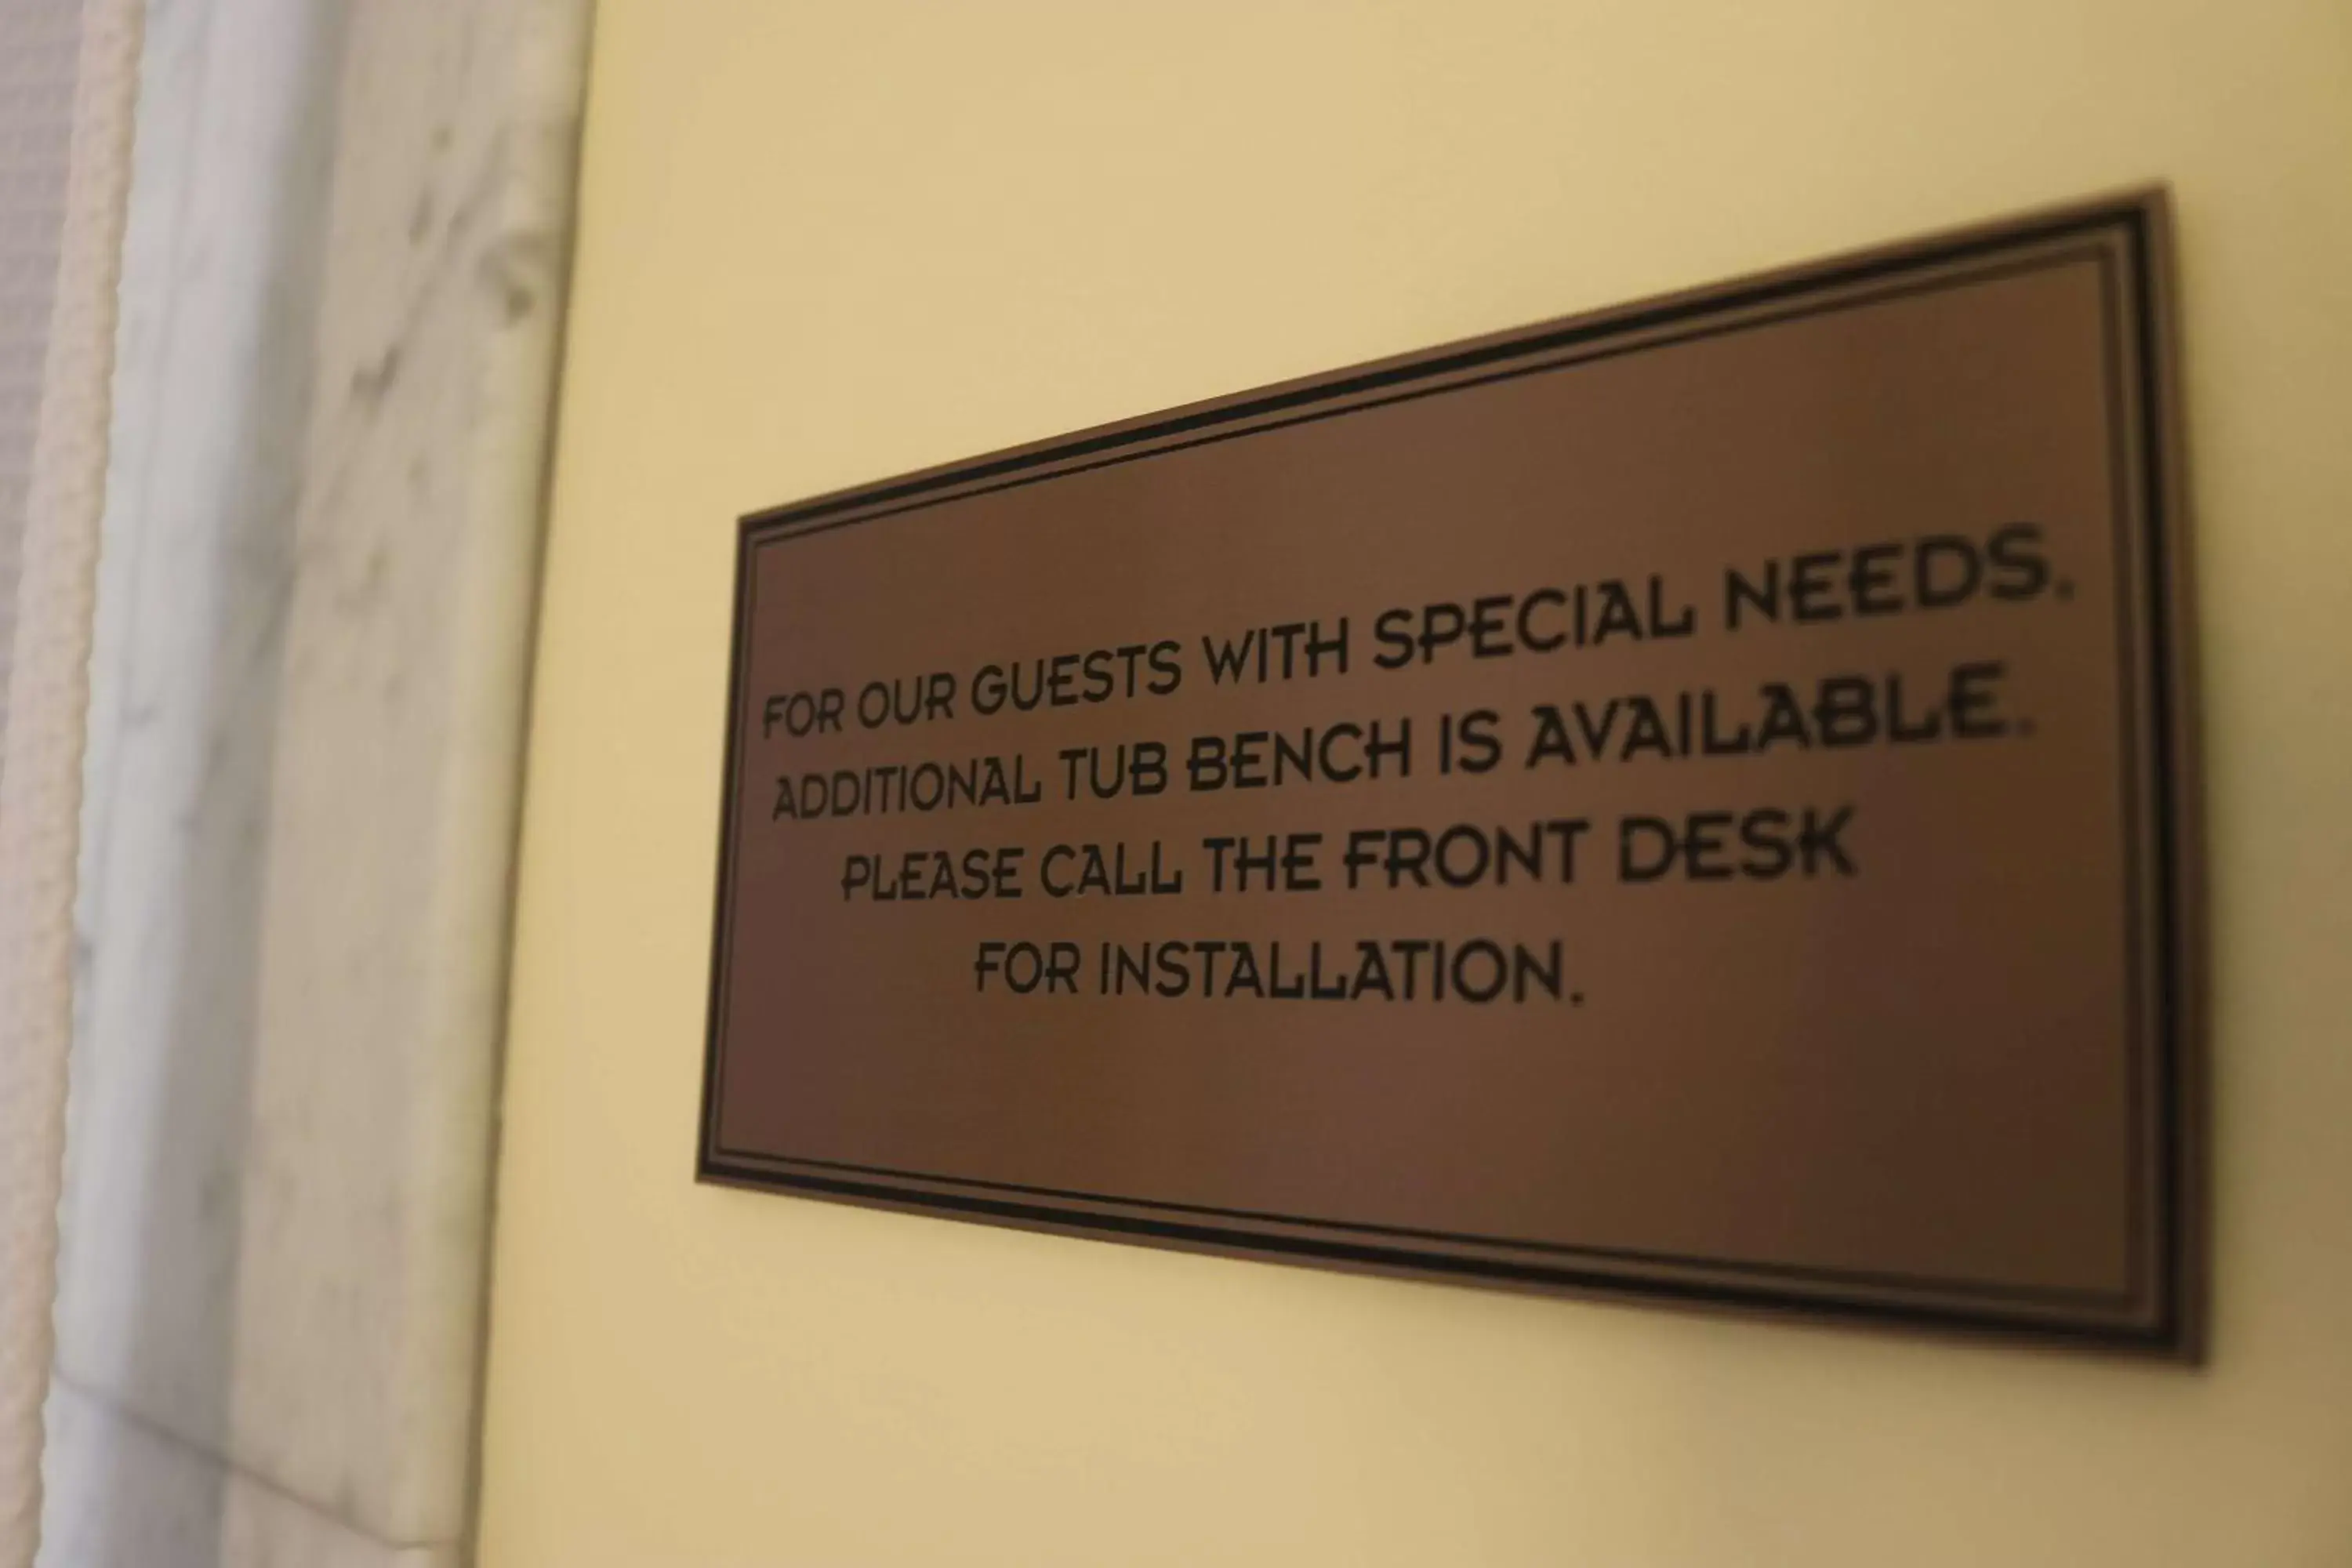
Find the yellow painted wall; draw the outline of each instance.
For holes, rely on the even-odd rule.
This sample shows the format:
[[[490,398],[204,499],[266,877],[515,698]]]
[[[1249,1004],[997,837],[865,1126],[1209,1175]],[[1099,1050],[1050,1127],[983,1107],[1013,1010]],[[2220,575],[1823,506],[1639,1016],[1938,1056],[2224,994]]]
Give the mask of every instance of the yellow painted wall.
[[[2352,1564],[2352,8],[2339,0],[603,0],[530,764],[495,1277],[481,1544],[487,1568],[787,1564],[1492,1563],[1621,1565]],[[2176,185],[2206,650],[2218,1059],[2216,1335],[2205,1371],[1385,1282],[900,1217],[692,1184],[734,523],[742,510],[1266,381],[2160,176]]]

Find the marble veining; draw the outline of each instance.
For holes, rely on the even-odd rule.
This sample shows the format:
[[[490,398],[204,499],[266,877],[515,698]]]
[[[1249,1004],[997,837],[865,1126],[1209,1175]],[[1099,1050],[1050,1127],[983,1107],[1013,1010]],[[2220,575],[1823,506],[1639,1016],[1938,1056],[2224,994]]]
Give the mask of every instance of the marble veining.
[[[59,1310],[59,1397],[77,1438],[51,1446],[48,1564],[183,1561],[89,1546],[91,1508],[205,1539],[199,1563],[439,1562],[466,1531],[511,845],[546,437],[588,0],[152,0],[123,298],[86,790],[79,1002]],[[303,1520],[345,1532],[376,1555],[306,1555]]]
[[[70,1563],[75,1568],[456,1568],[463,1554],[454,1546],[389,1546],[108,1403],[61,1381],[53,1384],[47,1413],[51,1474],[58,1479],[46,1505],[43,1563]]]

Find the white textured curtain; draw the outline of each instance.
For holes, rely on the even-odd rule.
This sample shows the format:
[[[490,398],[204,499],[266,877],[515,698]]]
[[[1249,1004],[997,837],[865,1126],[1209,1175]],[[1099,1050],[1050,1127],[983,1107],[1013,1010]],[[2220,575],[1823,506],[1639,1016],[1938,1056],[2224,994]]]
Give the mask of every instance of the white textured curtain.
[[[142,0],[0,0],[0,634],[6,634],[5,721],[0,721],[0,1568],[30,1568],[38,1542],[43,1405],[49,1376],[67,1061],[72,1023],[73,913],[88,673],[104,479],[121,237],[130,179]],[[39,365],[37,374],[7,361],[9,348]],[[20,483],[9,484],[12,454],[22,454]]]

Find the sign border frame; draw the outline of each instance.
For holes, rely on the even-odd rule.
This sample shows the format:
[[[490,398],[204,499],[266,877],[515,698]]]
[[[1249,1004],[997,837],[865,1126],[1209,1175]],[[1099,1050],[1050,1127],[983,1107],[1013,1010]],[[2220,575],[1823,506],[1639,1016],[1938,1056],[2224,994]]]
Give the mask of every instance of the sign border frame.
[[[2205,1352],[2208,1235],[2204,881],[2193,584],[2182,472],[2169,193],[2153,185],[1423,350],[1099,426],[755,511],[739,520],[696,1180],[896,1210],[1236,1257],[1570,1295],[1857,1324],[1927,1328],[2199,1362]],[[2010,1308],[1923,1299],[1925,1280],[1885,1288],[1860,1277],[1846,1289],[1794,1287],[1787,1276],[1833,1281],[1839,1270],[1623,1255],[1647,1271],[1508,1256],[1508,1243],[1457,1253],[1412,1246],[1416,1232],[908,1173],[886,1173],[721,1148],[718,1140],[741,717],[758,550],[768,544],[1116,461],[1254,432],[1269,417],[1304,409],[1341,416],[1386,388],[1446,391],[1454,376],[1559,351],[2073,238],[2119,241],[2131,274],[2127,306],[2109,305],[2111,379],[2128,368],[2138,383],[2108,430],[2133,467],[2118,475],[2117,516],[2139,524],[2139,537],[2117,539],[2114,570],[2135,575],[2118,605],[2126,711],[2127,903],[2136,997],[2156,1102],[2134,1125],[2153,1124],[2156,1146],[2135,1162],[2133,1199],[2155,1209],[2133,1224],[2150,1244],[2127,1320],[2069,1319],[2045,1303]],[[1330,1230],[1389,1233],[1386,1240],[1335,1238]],[[1608,1248],[1555,1249],[1605,1259]],[[2132,339],[2120,352],[2112,341],[2118,324]],[[1990,1299],[2000,1289],[1949,1283]]]

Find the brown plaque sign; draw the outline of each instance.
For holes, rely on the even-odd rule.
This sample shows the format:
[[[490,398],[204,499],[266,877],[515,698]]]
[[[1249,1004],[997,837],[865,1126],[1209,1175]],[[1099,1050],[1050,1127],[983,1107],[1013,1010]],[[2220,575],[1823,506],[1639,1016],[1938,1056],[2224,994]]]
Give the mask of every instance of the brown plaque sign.
[[[2168,349],[2164,207],[2147,194],[1541,326],[1113,426],[752,516],[742,525],[700,1174],[707,1179],[1081,1234],[1463,1279],[1987,1328],[2192,1353],[2197,1301],[2194,759]]]

